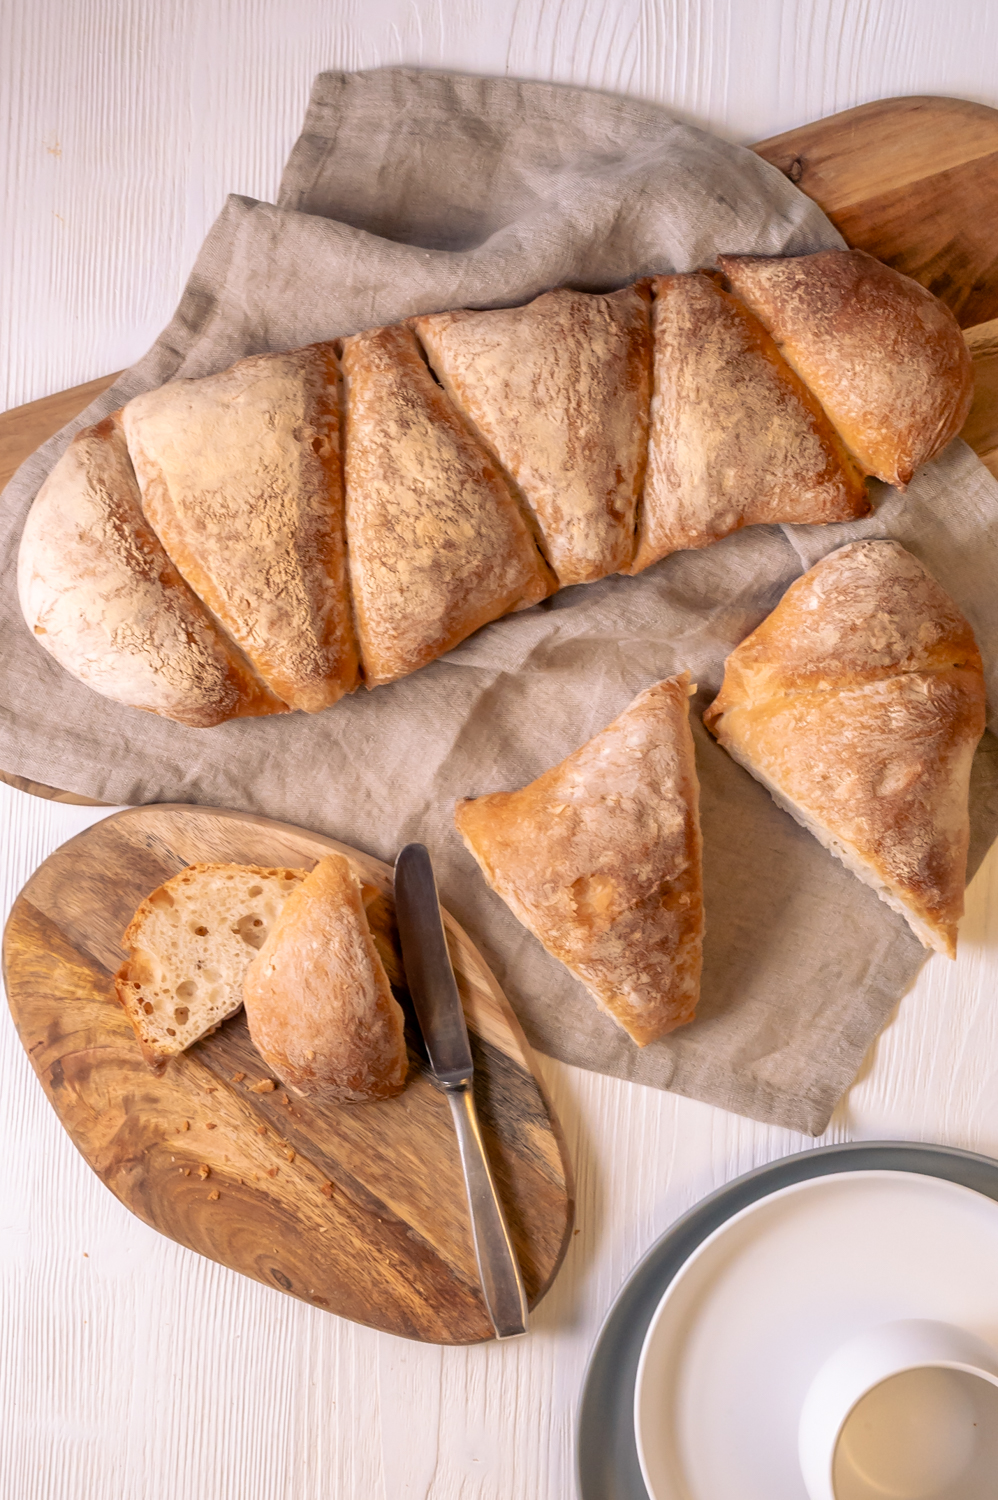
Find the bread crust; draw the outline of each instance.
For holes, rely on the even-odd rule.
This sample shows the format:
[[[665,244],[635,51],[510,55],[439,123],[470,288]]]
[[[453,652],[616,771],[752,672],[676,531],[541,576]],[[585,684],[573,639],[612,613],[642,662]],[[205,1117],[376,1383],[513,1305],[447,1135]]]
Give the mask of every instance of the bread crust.
[[[957,435],[966,419],[973,395],[972,361],[958,324],[950,309],[924,287],[861,250],[825,250],[800,257],[719,256],[719,264],[735,292],[773,336],[784,357],[812,391],[863,471],[903,490],[917,470]]]
[[[704,547],[745,525],[775,523],[821,524],[864,516],[871,508],[863,479],[816,400],[781,357],[772,338],[746,308],[706,274],[694,273],[655,278],[653,282],[654,383],[647,473],[640,512],[637,549],[631,571],[635,573],[677,549]]]
[[[306,1094],[318,1094],[345,1103],[362,1103],[391,1097],[403,1089],[408,1068],[402,1009],[393,997],[366,918],[360,880],[346,857],[334,853],[324,858],[285,903],[281,916],[245,975],[243,993],[252,1040],[268,1065],[287,1085]]]
[[[118,412],[78,433],[40,488],[24,525],[18,559],[18,589],[22,613],[36,640],[64,669],[107,698],[203,729],[231,718],[285,712],[285,704],[270,692],[183,579],[143,514]]]
[[[489,621],[546,597],[556,586],[507,483],[493,459],[431,375],[410,327],[398,325],[361,333],[344,341],[343,366],[347,379],[346,452],[346,512],[350,575],[365,677],[369,687],[390,682],[435,660]]]
[[[219,374],[196,380],[178,380],[133,399],[123,410],[124,429],[141,491],[144,512],[183,576],[242,649],[265,682],[289,707],[316,713],[358,686],[358,659],[346,578],[340,450],[339,371],[335,347],[327,342],[279,354],[252,355]]]
[[[906,919],[923,943],[953,958],[963,901],[969,833],[968,797],[971,761],[984,727],[984,673],[972,630],[954,603],[916,559],[895,541],[855,542],[829,555],[791,586],[777,607],[727,659],[722,690],[703,718],[724,748],[771,791],[772,796]]]
[[[488,882],[525,926],[587,987],[599,1006],[642,1047],[693,1019],[699,994],[704,924],[699,794],[688,708],[688,671],[648,687],[607,729],[525,788],[457,803],[455,823]]]
[[[629,568],[633,554],[637,503],[644,479],[651,386],[651,348],[647,290],[641,285],[606,295],[591,295],[564,288],[546,293],[524,307],[482,312],[456,311],[412,320],[438,378],[519,489],[535,518],[543,549],[561,586],[589,582]]]

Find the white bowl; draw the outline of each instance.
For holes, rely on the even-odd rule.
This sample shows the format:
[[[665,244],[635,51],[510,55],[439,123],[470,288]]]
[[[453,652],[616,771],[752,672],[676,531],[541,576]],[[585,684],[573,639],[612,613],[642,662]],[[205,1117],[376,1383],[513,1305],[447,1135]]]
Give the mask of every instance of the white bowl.
[[[998,1352],[963,1328],[937,1321],[908,1319],[881,1325],[846,1342],[824,1363],[807,1392],[799,1423],[799,1454],[801,1469],[810,1500],[991,1500],[998,1494]]]

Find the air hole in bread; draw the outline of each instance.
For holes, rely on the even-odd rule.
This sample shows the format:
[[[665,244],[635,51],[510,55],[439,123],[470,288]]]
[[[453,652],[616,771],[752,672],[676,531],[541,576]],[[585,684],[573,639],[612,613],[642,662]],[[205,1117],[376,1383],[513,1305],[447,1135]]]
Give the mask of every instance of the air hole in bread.
[[[190,1013],[188,1007],[184,1006],[179,1006],[174,1009],[174,1019],[179,1026],[185,1026],[188,1022]]]
[[[238,933],[244,942],[255,949],[261,948],[267,934],[266,926],[260,916],[256,913],[249,913],[240,918],[233,931]]]
[[[176,1032],[174,1028],[168,1027],[166,1029],[167,1035],[172,1036],[176,1036]]]
[[[249,897],[256,897],[263,894],[263,888],[259,885],[253,885],[247,893]]]
[[[152,1015],[154,1007],[151,1002],[145,1001],[142,1006],[143,1010],[146,1015]]]
[[[156,909],[168,909],[174,907],[175,903],[173,898],[170,892],[164,888],[160,888],[151,895],[148,899],[149,905]]]
[[[208,936],[208,928],[205,926],[200,924],[193,927],[192,930],[197,936]]]
[[[197,983],[193,980],[185,980],[176,987],[175,993],[177,998],[181,1000],[188,1000],[194,997],[197,991]]]

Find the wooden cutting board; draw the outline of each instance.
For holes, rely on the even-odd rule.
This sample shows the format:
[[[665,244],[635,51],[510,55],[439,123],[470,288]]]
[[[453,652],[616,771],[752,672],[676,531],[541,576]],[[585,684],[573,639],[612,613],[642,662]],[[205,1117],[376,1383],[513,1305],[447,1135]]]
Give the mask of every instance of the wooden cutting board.
[[[404,1337],[442,1344],[470,1344],[493,1337],[479,1287],[458,1152],[448,1105],[432,1086],[410,1036],[410,1080],[399,1097],[363,1106],[320,1105],[284,1091],[255,1092],[253,1085],[274,1079],[253,1047],[242,1012],[155,1076],[147,1069],[111,981],[123,959],[120,936],[140,900],[190,862],[216,861],[310,868],[330,849],[345,853],[380,894],[368,913],[392,985],[403,986],[387,865],[320,836],[263,818],[213,809],[160,805],[118,813],[64,844],[36,872],[14,903],[3,942],[4,980],[21,1041],[58,1116],[85,1159],[120,1201],[152,1227],[195,1251],[311,1305]],[[545,1294],[567,1249],[574,1213],[572,1174],[560,1129],[534,1073],[528,1045],[498,984],[462,928],[445,912],[445,926],[475,1054],[477,1102],[487,1146],[511,1228],[531,1307]]]

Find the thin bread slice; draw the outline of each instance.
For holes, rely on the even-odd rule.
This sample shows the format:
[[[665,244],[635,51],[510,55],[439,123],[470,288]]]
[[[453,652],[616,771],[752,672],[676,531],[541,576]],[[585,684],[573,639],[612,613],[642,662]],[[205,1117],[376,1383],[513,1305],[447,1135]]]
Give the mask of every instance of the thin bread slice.
[[[168,880],[141,903],[121,939],[130,956],[115,976],[116,995],[128,1015],[148,1064],[160,1073],[168,1060],[214,1030],[241,1007],[244,972],[270,933],[287,899],[306,877],[306,870],[221,864],[194,864]]]
[[[699,995],[704,918],[697,776],[688,709],[690,674],[685,672],[647,688],[599,735],[525,788],[457,803],[456,826],[488,881],[522,923],[588,988],[600,1007],[642,1047],[693,1019]]]
[[[266,1063],[286,1085],[302,1093],[353,1105],[391,1097],[403,1089],[408,1067],[403,1012],[393,996],[367,920],[363,887],[349,860],[335,852],[323,858],[287,901],[264,946],[245,972],[244,997],[251,1038]]]

